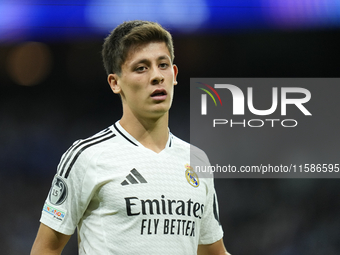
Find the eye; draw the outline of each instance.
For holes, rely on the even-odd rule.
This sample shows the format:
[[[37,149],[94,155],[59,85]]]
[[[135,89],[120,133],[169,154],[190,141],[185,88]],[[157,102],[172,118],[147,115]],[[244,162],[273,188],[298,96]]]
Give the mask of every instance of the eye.
[[[165,69],[170,65],[167,63],[162,63],[158,66],[160,66],[160,68]]]
[[[142,72],[146,70],[146,67],[144,66],[140,66],[136,68],[135,71],[140,72]]]

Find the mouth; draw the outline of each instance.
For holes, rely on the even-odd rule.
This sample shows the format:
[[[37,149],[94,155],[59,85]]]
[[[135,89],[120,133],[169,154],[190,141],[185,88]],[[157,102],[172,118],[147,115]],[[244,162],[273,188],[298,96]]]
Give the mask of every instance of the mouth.
[[[167,93],[166,90],[162,89],[157,89],[153,91],[151,95],[151,97],[155,100],[163,100],[167,97]]]

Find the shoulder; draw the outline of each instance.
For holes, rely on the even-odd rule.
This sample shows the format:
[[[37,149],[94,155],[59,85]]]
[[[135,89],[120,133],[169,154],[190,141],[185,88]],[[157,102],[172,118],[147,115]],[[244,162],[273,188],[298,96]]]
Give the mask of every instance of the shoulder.
[[[190,158],[191,166],[193,167],[196,165],[202,166],[203,165],[210,165],[210,163],[207,154],[201,149],[173,135],[173,143],[177,150],[181,151],[185,151],[189,153],[190,153]]]
[[[172,140],[173,141],[171,141],[173,145],[179,148],[188,149],[190,149],[190,144],[187,142],[181,139],[174,135],[175,134],[170,133]]]
[[[206,169],[210,166],[210,161],[206,153],[201,149],[196,146],[182,140],[177,137],[173,136],[175,147],[176,145],[176,150],[178,154],[182,155],[187,154],[190,158],[190,166],[197,176],[203,180],[209,183],[211,183],[211,179],[213,178],[213,174],[209,171],[203,170]]]
[[[111,146],[116,142],[115,140],[117,139],[113,139],[118,135],[110,128],[107,128],[99,132],[94,135],[87,138],[78,140],[70,147],[68,151],[72,151],[71,152],[76,158],[77,154],[79,157],[82,153],[84,155],[89,154],[91,154],[89,155],[95,154],[105,149],[109,146]]]
[[[201,149],[179,138],[172,134],[173,142],[174,145],[178,148],[189,151],[191,156],[192,157],[196,158],[200,158],[202,160],[207,161],[209,162],[208,158],[205,152]]]
[[[95,156],[99,154],[106,149],[114,144],[114,139],[117,135],[109,128],[107,128],[87,138],[75,141],[63,155],[58,166],[58,172],[60,176],[67,178],[70,173],[71,169],[75,167],[83,168],[90,166],[92,161]]]

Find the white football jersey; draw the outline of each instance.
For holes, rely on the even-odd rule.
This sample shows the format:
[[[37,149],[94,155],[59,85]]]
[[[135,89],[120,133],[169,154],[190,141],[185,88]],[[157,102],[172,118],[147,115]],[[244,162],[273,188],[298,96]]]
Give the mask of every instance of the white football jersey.
[[[66,151],[61,160],[43,209],[41,219],[42,223],[57,231],[70,236],[78,227],[79,249],[79,254],[125,254],[136,255],[144,254],[191,255],[196,254],[197,245],[214,243],[222,238],[223,232],[218,220],[218,209],[214,186],[212,178],[198,178],[190,164],[190,145],[170,133],[166,147],[161,153],[156,153],[142,145],[128,133],[116,122],[113,126],[87,139],[77,141]],[[204,153],[199,156],[202,161],[209,162]]]

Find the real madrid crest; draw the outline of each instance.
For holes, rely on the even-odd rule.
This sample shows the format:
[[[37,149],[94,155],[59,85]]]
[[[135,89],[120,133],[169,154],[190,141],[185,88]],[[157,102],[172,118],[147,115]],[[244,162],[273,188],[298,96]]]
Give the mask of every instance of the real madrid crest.
[[[68,193],[67,186],[64,180],[58,176],[56,175],[53,180],[51,188],[49,194],[49,200],[52,204],[56,205],[60,205],[61,204],[65,201]]]
[[[199,185],[199,180],[197,175],[194,171],[192,167],[188,164],[185,165],[186,170],[185,175],[188,182],[188,183],[194,187],[198,187]]]

